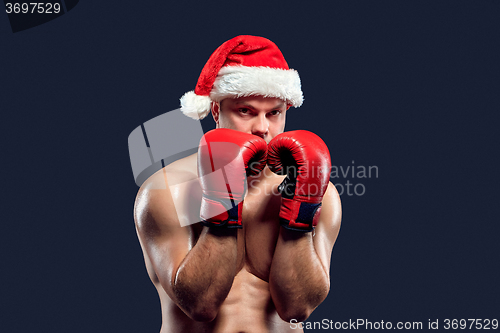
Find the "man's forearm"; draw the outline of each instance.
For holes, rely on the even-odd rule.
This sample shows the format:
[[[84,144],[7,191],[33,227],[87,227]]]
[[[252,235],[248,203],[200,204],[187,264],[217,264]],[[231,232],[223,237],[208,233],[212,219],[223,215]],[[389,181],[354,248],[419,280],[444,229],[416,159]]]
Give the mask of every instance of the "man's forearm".
[[[312,233],[304,233],[292,231],[281,228],[271,266],[270,278],[269,279],[271,295],[276,306],[277,311],[282,318],[287,321],[294,319],[301,321],[305,320],[310,314],[327,296],[329,289],[329,275],[326,271],[319,258],[314,247]]]
[[[180,306],[192,319],[200,321],[209,321],[214,319],[220,306],[227,296],[231,288],[236,273],[237,253],[237,229],[218,229],[205,227],[202,232],[196,244],[182,262],[173,278],[172,287]]]

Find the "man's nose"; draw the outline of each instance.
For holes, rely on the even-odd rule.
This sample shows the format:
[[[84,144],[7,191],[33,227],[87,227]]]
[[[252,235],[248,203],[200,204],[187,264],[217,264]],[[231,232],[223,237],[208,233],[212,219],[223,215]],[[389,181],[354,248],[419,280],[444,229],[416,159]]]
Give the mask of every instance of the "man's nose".
[[[267,135],[269,127],[269,122],[266,116],[267,115],[259,115],[255,120],[255,121],[252,127],[252,134],[259,136],[264,138],[266,134]]]

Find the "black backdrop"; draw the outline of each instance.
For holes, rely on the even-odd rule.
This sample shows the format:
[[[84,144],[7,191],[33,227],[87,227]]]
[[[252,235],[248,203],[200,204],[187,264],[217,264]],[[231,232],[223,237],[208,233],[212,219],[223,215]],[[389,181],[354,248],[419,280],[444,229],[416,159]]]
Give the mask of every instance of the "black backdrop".
[[[500,3],[492,1],[352,1],[298,4],[253,2],[244,4],[216,2],[120,1],[82,1],[68,13],[36,27],[13,34],[6,15],[0,14],[0,78],[2,209],[1,254],[1,330],[7,332],[159,332],[161,318],[158,296],[146,273],[132,215],[137,188],[132,175],[127,146],[128,134],[143,122],[178,107],[178,97],[194,87],[199,72],[213,50],[223,42],[241,33],[264,36],[277,43],[291,66],[300,72],[305,99],[303,107],[289,112],[286,130],[307,129],[320,135],[330,148],[334,166],[378,166],[378,176],[367,179],[349,176],[330,179],[335,183],[363,184],[364,195],[342,195],[343,215],[341,231],[332,255],[331,288],[329,296],[308,321],[331,320],[335,322],[364,319],[374,322],[420,321],[439,320],[469,318],[499,318],[498,171],[498,130],[500,55]]]

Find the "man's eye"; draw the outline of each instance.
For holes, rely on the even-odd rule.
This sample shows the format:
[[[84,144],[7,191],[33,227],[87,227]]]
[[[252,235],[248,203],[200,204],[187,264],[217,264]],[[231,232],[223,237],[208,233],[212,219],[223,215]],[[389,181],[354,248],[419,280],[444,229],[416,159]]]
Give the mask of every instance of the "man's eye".
[[[279,110],[274,110],[270,112],[270,115],[274,116],[277,115],[281,114],[281,111]]]
[[[240,107],[239,112],[245,114],[249,113],[249,109],[245,108],[241,108]]]

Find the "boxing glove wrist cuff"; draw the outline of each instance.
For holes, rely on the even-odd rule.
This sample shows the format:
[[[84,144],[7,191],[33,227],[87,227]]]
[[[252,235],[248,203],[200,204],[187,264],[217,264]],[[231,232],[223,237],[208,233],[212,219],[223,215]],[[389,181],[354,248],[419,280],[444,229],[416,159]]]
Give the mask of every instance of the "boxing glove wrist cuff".
[[[201,204],[200,215],[203,225],[210,227],[240,228],[242,228],[241,215],[243,205],[243,201],[236,205],[234,205],[234,201],[228,199],[212,198],[204,196],[203,195]]]
[[[281,199],[280,220],[280,225],[286,229],[304,232],[309,232],[313,230],[319,219],[321,207],[321,203],[308,203],[282,197]]]

